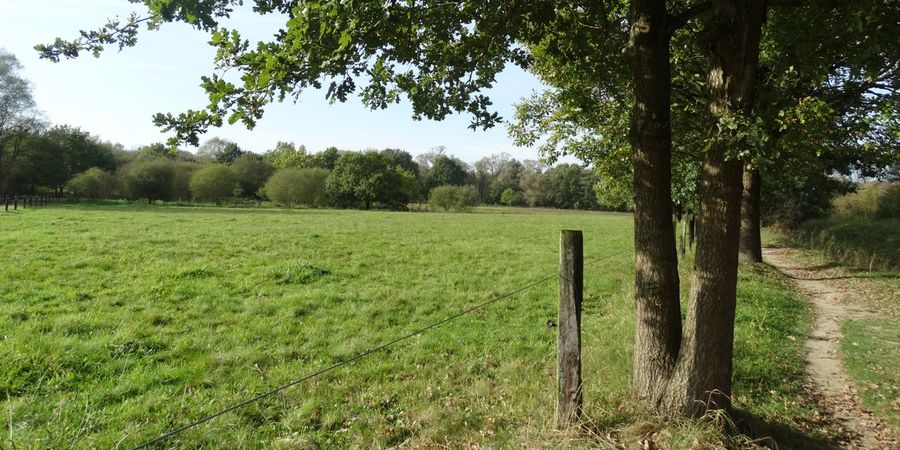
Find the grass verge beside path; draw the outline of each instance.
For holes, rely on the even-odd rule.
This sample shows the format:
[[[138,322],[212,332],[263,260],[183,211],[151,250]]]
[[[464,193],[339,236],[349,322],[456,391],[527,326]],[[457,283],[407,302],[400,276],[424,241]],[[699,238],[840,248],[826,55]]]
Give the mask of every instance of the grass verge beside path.
[[[843,323],[844,338],[842,345],[845,365],[848,373],[853,380],[864,404],[896,430],[900,432],[900,327],[895,319],[871,319],[867,320],[851,320]]]

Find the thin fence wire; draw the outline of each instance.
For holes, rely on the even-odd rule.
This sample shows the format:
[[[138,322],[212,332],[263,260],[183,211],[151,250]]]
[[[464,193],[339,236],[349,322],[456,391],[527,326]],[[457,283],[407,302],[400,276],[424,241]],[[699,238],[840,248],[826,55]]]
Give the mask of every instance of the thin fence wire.
[[[482,309],[490,305],[512,297],[561,275],[558,273],[554,273],[498,297],[492,298],[470,307],[439,321],[389,341],[378,346],[357,354],[350,358],[333,364],[243,401],[232,405],[213,414],[209,415],[167,432],[132,448],[132,450],[139,450],[169,438],[187,430],[198,426],[230,412],[271,396],[286,389],[337,369],[343,366],[357,361],[401,342],[422,334],[477,310]],[[595,259],[583,263],[584,267],[624,254],[626,250]]]

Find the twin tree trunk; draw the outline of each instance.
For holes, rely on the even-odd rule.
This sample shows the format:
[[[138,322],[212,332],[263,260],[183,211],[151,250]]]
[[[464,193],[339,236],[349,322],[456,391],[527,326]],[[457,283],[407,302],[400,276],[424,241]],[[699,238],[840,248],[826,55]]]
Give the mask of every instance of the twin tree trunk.
[[[701,203],[698,219],[699,237],[684,334],[682,338],[675,239],[671,203],[671,134],[670,113],[671,79],[669,58],[670,24],[664,0],[633,0],[632,5],[633,17],[629,45],[632,66],[634,97],[630,135],[634,159],[635,223],[635,271],[636,325],[633,388],[635,395],[661,412],[669,415],[700,416],[710,408],[728,408],[730,404],[742,180],[742,163],[725,157],[732,144],[726,137],[706,154],[703,166]],[[711,21],[706,31],[710,61],[707,85],[713,117],[718,118],[734,112],[745,113],[752,100],[762,24],[765,17],[765,2],[750,0],[713,0]]]
[[[741,261],[757,263],[762,262],[761,243],[760,214],[761,177],[759,171],[749,164],[744,167],[743,178],[743,190],[741,203],[740,251],[739,256]]]
[[[634,15],[629,42],[633,79],[634,99],[630,129],[630,139],[633,151],[635,212],[634,217],[636,326],[633,383],[634,392],[640,399],[657,406],[661,400],[675,364],[681,337],[681,322],[679,298],[679,283],[671,201],[671,131],[670,114],[671,80],[669,56],[670,33],[667,29],[667,14],[664,0],[634,0]]]
[[[735,314],[743,164],[735,158],[729,158],[728,154],[736,154],[734,146],[739,145],[728,136],[722,136],[704,158],[701,179],[702,188],[699,216],[699,233],[684,334],[677,364],[668,386],[662,410],[671,415],[701,416],[709,409],[730,408]],[[754,0],[721,0],[712,2],[712,16],[705,32],[707,38],[709,62],[707,86],[712,116],[717,119],[731,115],[747,113],[752,104],[759,52],[759,43],[766,10],[765,2]]]

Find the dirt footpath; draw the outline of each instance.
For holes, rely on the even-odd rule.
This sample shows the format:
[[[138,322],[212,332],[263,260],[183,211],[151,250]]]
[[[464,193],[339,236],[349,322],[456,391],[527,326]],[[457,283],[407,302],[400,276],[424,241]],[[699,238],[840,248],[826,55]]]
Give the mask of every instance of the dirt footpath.
[[[807,375],[816,393],[821,396],[822,413],[841,423],[847,434],[840,444],[846,449],[891,449],[900,448],[900,443],[892,439],[890,430],[862,406],[842,363],[840,346],[842,337],[841,324],[843,320],[872,316],[874,312],[845,304],[844,293],[848,291],[845,278],[827,275],[821,268],[804,266],[790,257],[789,248],[763,248],[763,260],[788,276],[802,296],[814,306],[814,320],[805,344],[807,351]]]

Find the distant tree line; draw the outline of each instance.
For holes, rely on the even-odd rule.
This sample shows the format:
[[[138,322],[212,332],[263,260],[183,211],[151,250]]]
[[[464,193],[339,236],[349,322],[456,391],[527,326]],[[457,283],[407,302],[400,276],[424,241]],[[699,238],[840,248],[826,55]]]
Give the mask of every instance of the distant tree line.
[[[102,141],[82,129],[66,125],[50,126],[37,109],[28,82],[21,74],[22,67],[14,55],[0,49],[0,195],[64,193],[87,199],[122,199],[154,201],[199,201],[220,204],[237,200],[250,201],[269,200],[280,206],[404,209],[410,204],[428,202],[436,209],[464,210],[476,204],[591,209],[601,209],[593,189],[598,179],[592,170],[571,163],[548,167],[533,161],[519,161],[506,154],[485,157],[471,165],[449,155],[440,147],[416,157],[400,149],[346,151],[331,147],[317,153],[310,153],[302,146],[281,142],[263,154],[246,151],[234,142],[216,137],[209,139],[193,153],[157,143],[128,151],[121,145]]]
[[[438,210],[464,210],[476,204],[548,207],[571,209],[602,209],[593,191],[597,178],[592,170],[571,163],[548,167],[533,161],[520,162],[506,154],[487,156],[471,165],[446,154],[442,147],[415,157],[400,149],[346,151],[332,147],[314,154],[292,143],[280,142],[272,149],[262,154],[246,151],[234,142],[219,138],[211,138],[194,153],[182,150],[172,151],[160,143],[126,151],[121,145],[102,142],[85,131],[67,125],[35,129],[24,143],[10,172],[6,192],[22,194],[65,193],[88,199],[123,199],[148,201],[198,201],[219,204],[236,201],[271,201],[280,206],[404,209],[411,203],[430,203]]]

